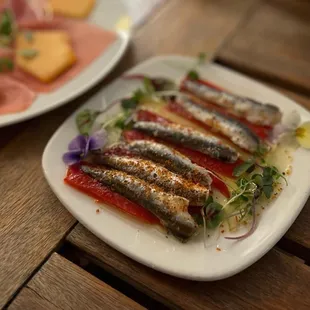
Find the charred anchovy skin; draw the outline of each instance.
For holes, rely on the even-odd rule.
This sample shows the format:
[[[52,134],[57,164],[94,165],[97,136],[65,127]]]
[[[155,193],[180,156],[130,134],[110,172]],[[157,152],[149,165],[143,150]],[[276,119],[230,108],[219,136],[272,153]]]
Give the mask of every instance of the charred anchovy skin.
[[[102,167],[92,167],[84,165],[81,168],[83,172],[98,180],[100,182],[130,200],[137,203],[147,209],[160,219],[164,226],[176,237],[184,241],[197,232],[198,227],[194,220],[187,211],[189,201],[182,197],[163,192],[160,188],[155,185],[150,184],[142,180],[121,171],[113,170],[109,170]]]
[[[210,102],[222,107],[226,108],[228,112],[239,117],[243,117],[250,122],[255,124],[268,126],[272,126],[281,121],[282,116],[281,112],[279,108],[273,105],[269,104],[264,104],[252,99],[244,97],[231,94],[227,92],[218,90],[196,81],[189,80],[185,80],[183,84],[186,90],[199,98]]]
[[[128,149],[137,155],[151,160],[159,163],[165,167],[169,170],[181,175],[186,178],[207,186],[208,186],[213,182],[208,172],[203,168],[191,162],[190,159],[180,153],[169,147],[165,145],[156,142],[143,140],[139,140],[131,142],[127,145]]]
[[[200,132],[184,126],[177,124],[163,124],[152,122],[139,121],[134,124],[133,128],[144,132],[148,134],[191,149],[199,151],[210,156],[210,157],[218,159],[222,161],[231,163],[235,162],[238,158],[238,153],[232,148],[228,146],[223,144],[219,139],[213,136],[209,136],[204,134]]]
[[[253,152],[257,151],[260,141],[259,137],[250,129],[245,125],[232,118],[226,116],[218,112],[198,104],[189,99],[178,99],[177,102],[184,110],[190,114],[196,119],[204,123],[210,127],[215,132],[217,132],[227,137],[235,144],[243,149],[248,151]]]
[[[192,182],[186,179],[151,161],[137,158],[113,155],[106,156],[102,156],[100,160],[103,164],[111,167],[115,169],[123,171],[131,175],[133,175],[150,183],[156,184],[158,186],[171,193],[188,199],[191,205],[202,206],[209,195],[209,189],[206,187]]]

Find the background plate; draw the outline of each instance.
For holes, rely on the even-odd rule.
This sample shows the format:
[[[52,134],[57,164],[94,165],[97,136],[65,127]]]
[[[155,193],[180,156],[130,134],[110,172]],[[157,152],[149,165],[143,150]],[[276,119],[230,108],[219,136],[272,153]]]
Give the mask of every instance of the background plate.
[[[56,132],[47,145],[44,152],[42,161],[44,173],[53,191],[70,212],[85,226],[102,240],[126,255],[154,269],[179,277],[196,280],[215,280],[224,278],[234,275],[252,264],[270,250],[285,233],[292,224],[302,209],[310,192],[310,174],[309,151],[301,149],[297,150],[294,156],[293,171],[288,181],[290,185],[285,188],[279,198],[268,206],[259,218],[258,226],[254,234],[242,241],[235,241],[225,240],[222,235],[215,243],[210,241],[209,246],[204,249],[202,234],[198,235],[187,243],[183,244],[171,237],[167,238],[165,234],[154,227],[140,223],[133,219],[108,206],[104,207],[102,212],[96,214],[97,205],[94,200],[64,184],[63,180],[66,170],[61,158],[72,138],[78,135],[74,120],[75,112]],[[202,66],[200,71],[203,77],[233,92],[278,105],[285,115],[295,109],[299,112],[303,120],[310,120],[310,113],[288,98],[271,89],[240,74],[215,64],[207,64]],[[157,57],[141,64],[128,72],[178,79],[195,63],[196,59],[178,56]],[[108,102],[126,95],[138,86],[137,82],[118,79],[87,102],[81,109],[90,108],[101,108],[103,95]],[[114,105],[106,113],[111,113],[118,108]],[[216,251],[217,243],[222,250]]]
[[[78,75],[74,79],[67,83],[62,87],[53,92],[46,94],[40,94],[32,105],[26,110],[22,112],[12,114],[0,115],[0,127],[20,122],[39,115],[54,109],[64,104],[85,92],[106,76],[114,67],[119,61],[123,55],[127,47],[129,40],[129,32],[119,31],[117,40],[99,57],[94,61]],[[99,0],[97,3],[89,19],[89,23],[95,24],[109,30],[115,31],[118,21],[127,14],[126,9],[121,0]]]

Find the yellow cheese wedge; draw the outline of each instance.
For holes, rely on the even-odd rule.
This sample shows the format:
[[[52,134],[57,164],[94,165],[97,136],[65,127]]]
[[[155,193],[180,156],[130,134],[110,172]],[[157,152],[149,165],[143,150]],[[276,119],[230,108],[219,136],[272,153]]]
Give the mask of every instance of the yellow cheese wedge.
[[[49,0],[50,2],[50,7],[55,14],[59,14],[67,17],[80,18],[84,18],[88,16],[92,10],[94,6],[95,2],[95,0]]]
[[[58,77],[62,73],[73,65],[76,61],[76,57],[73,49],[70,43],[70,39],[67,33],[63,31],[45,30],[47,31],[34,31],[30,34],[25,32],[18,33],[16,40],[16,63],[18,67],[40,80],[47,83],[52,81]]]

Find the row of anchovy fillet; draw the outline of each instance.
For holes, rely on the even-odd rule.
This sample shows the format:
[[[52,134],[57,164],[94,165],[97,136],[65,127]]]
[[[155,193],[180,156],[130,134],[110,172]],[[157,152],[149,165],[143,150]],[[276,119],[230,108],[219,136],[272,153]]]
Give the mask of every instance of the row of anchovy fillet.
[[[191,162],[188,158],[169,147],[157,142],[142,140],[119,144],[135,156],[122,156],[115,154],[106,154],[102,152],[93,154],[92,160],[100,166],[95,167],[84,165],[80,168],[86,173],[125,197],[139,204],[153,213],[172,234],[183,241],[189,238],[197,232],[198,228],[197,224],[188,212],[188,205],[202,206],[210,192],[210,185],[212,181],[207,170]],[[150,121],[141,121],[137,120],[132,128],[143,132],[150,136],[195,150],[224,162],[233,163],[238,159],[238,152],[233,148],[224,144],[218,138],[178,124],[162,124]],[[268,104],[263,104],[250,99],[233,95],[190,80],[184,80],[182,86],[183,90],[222,107],[235,116],[242,117],[255,124],[272,126],[281,120],[281,114],[278,108]],[[175,100],[182,109],[217,132],[229,139],[237,146],[251,153],[257,150],[261,142],[259,137],[249,128],[235,119],[200,104],[185,95]]]

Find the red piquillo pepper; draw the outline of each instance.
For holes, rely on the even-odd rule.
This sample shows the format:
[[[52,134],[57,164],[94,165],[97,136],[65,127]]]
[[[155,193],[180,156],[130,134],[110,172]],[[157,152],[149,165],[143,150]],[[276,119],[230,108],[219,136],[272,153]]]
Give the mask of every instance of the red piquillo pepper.
[[[64,180],[65,183],[94,198],[101,202],[117,208],[124,212],[129,214],[145,222],[152,224],[158,224],[160,220],[150,212],[141,206],[131,201],[117,193],[112,191],[107,187],[103,185],[98,181],[92,178],[81,171],[79,164],[76,164],[68,167],[67,174]]]

